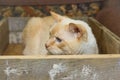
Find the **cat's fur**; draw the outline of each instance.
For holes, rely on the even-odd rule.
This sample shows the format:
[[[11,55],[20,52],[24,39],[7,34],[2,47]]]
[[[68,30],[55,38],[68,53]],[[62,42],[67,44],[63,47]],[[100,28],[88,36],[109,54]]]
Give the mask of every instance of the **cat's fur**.
[[[51,14],[54,19],[53,19],[50,17],[45,20],[44,18],[32,18],[28,23],[25,28],[23,32],[23,39],[25,44],[25,48],[23,52],[23,54],[28,55],[43,54],[47,54],[48,50],[51,54],[59,55],[60,54],[72,54],[70,55],[79,54],[97,54],[98,52],[98,48],[96,42],[96,40],[91,30],[91,29],[88,24],[80,20],[76,20],[65,17],[60,15],[53,12],[51,12]],[[53,24],[53,26],[50,29],[50,25],[51,25]],[[56,21],[54,25],[54,21],[54,20]],[[49,37],[49,33],[50,31],[50,35]],[[45,47],[46,45],[46,49]]]
[[[26,55],[41,55],[39,54],[43,55],[46,55],[48,52],[45,47],[45,44],[46,42],[49,38],[49,31],[51,26],[54,22],[54,21],[53,17],[49,16],[50,17],[39,18],[41,17],[34,17],[30,19],[24,29],[22,34],[23,36],[22,35],[24,46],[23,54]]]
[[[80,20],[76,20],[65,17],[55,13],[51,12],[52,15],[57,22],[52,27],[50,31],[51,38],[47,41],[46,46],[48,51],[53,54],[72,54],[70,55],[77,54],[96,54],[98,53],[98,49],[97,45],[96,40],[91,30],[91,29],[88,24]]]

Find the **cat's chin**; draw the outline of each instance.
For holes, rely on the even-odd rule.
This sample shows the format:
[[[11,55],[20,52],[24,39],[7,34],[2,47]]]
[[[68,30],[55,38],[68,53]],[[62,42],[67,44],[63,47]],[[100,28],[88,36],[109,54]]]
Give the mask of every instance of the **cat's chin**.
[[[54,49],[55,50],[48,50],[48,53],[51,55],[74,55],[72,53],[63,51],[62,50],[58,50]]]
[[[62,55],[64,53],[60,50],[52,49],[47,49],[49,54],[52,55]]]
[[[57,53],[49,52],[49,55],[63,55],[63,53]]]
[[[63,55],[63,52],[54,52],[48,51],[50,55]]]

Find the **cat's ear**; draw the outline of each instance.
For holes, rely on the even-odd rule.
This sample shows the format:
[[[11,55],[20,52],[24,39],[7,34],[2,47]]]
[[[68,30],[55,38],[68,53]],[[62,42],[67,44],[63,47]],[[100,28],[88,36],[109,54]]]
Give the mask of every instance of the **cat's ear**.
[[[72,23],[69,23],[69,30],[73,35],[74,33],[74,35],[78,40],[82,38],[83,39],[86,41],[87,39],[87,33],[85,29],[80,25]]]
[[[58,22],[61,22],[59,21],[63,20],[64,17],[54,12],[50,11],[50,13],[54,19]]]

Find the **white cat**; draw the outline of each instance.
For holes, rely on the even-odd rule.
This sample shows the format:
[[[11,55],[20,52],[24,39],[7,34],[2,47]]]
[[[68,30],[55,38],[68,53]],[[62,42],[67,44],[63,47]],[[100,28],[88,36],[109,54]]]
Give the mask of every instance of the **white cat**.
[[[65,17],[53,12],[51,12],[52,17],[38,18],[33,18],[29,20],[24,30],[23,31],[23,39],[25,46],[25,48],[23,52],[24,55],[33,55],[48,54],[48,52],[52,54],[58,55],[63,54],[63,55],[66,54],[74,55],[79,54],[97,54],[98,52],[98,48],[96,42],[96,40],[91,30],[91,29],[88,24],[80,20],[76,20]],[[56,21],[55,23],[53,22]],[[52,24],[52,28],[51,26]]]
[[[56,21],[56,25],[55,23],[50,30],[50,39],[47,41],[46,46],[47,50],[52,54],[58,55],[61,54],[68,54],[72,55],[77,54],[96,54],[98,53],[98,49],[95,37],[94,36],[91,29],[87,23],[85,22],[84,21],[71,19],[60,15],[53,12],[51,12],[51,14],[57,22]]]
[[[51,26],[54,22],[54,19],[50,16],[48,17],[41,18],[39,17],[34,17],[29,20],[23,31],[22,35],[24,46],[23,54],[26,55],[41,55],[39,54],[43,55],[46,55],[48,52],[45,47],[45,44],[46,42],[49,38],[49,31]]]

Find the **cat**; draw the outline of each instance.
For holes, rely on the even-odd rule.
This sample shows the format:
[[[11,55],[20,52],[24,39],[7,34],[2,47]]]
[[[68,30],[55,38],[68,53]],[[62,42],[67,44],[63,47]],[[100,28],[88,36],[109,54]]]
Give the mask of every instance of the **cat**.
[[[98,53],[98,49],[95,37],[94,36],[91,29],[87,23],[83,21],[79,20],[75,20],[64,16],[62,16],[54,12],[50,12],[51,14],[51,16],[50,17],[40,18],[33,18],[29,20],[24,30],[23,31],[23,39],[25,46],[25,48],[23,52],[24,55],[42,55],[46,54],[63,55],[69,55],[86,54],[96,54]]]
[[[51,27],[50,32],[50,37],[48,41],[47,41],[45,45],[47,50],[52,54],[57,55],[61,55],[59,54],[65,55],[69,55],[86,54],[98,54],[98,47],[96,41],[96,40],[89,25],[85,22],[84,21],[71,19],[67,17],[59,15],[59,14],[52,12],[51,13],[51,14],[54,18],[56,21],[56,23]]]
[[[49,38],[49,30],[52,25],[54,22],[55,21],[52,16],[48,16],[43,18],[37,17],[32,17],[32,18],[28,20],[27,24],[26,24],[24,29],[23,30],[22,35],[22,39],[24,47],[23,54],[26,55],[46,55],[48,52],[45,47],[46,40],[47,41]]]

